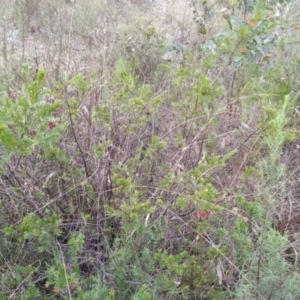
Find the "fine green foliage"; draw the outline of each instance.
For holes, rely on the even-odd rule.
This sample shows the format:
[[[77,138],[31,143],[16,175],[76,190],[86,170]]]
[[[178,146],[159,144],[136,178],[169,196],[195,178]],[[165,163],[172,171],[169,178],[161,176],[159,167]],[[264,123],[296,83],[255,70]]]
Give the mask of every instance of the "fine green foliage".
[[[4,13],[1,17],[0,100],[0,299],[99,299],[112,300],[197,299],[201,300],[244,299],[298,299],[299,266],[299,144],[299,31],[291,5],[298,9],[297,1],[197,1],[93,1],[55,1],[15,0],[11,6],[0,0],[0,7]]]

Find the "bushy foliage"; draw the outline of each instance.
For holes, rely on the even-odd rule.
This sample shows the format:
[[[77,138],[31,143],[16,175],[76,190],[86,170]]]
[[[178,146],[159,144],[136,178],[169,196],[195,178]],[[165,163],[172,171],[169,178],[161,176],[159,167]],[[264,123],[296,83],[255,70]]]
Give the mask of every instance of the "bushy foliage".
[[[0,271],[0,299],[145,299],[297,299],[299,275],[298,177],[299,99],[297,72],[299,67],[298,28],[294,26],[289,1],[236,1],[229,4],[210,1],[190,1],[188,7],[181,1],[175,1],[173,6],[163,2],[131,1],[51,1],[15,1],[11,9],[1,2],[5,15],[0,32],[3,36],[2,43],[0,106]],[[12,43],[12,35],[20,44]],[[284,16],[291,13],[290,21]],[[42,46],[37,50],[37,40]],[[285,12],[278,16],[278,9]]]

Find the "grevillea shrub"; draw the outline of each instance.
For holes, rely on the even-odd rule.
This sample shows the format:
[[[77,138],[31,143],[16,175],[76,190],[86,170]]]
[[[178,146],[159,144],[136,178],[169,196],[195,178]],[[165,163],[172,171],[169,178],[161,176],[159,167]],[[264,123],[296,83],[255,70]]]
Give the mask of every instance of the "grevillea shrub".
[[[222,6],[206,1],[190,1],[189,6],[177,0],[164,11],[163,16],[157,16],[158,4],[117,1],[113,3],[86,1],[50,3],[47,10],[44,0],[29,16],[13,21],[25,8],[19,0],[11,11],[7,8],[2,52],[6,68],[0,66],[0,224],[0,299],[238,299],[297,299],[299,275],[298,177],[299,59],[296,36],[299,30],[294,26],[292,12],[290,20],[275,15],[277,8],[290,1],[241,1]],[[22,28],[22,48],[7,47],[10,27]],[[35,40],[42,42],[44,72],[40,65],[40,58],[28,56]],[[174,30],[181,32],[181,39],[177,39]],[[38,24],[34,33],[28,27]]]

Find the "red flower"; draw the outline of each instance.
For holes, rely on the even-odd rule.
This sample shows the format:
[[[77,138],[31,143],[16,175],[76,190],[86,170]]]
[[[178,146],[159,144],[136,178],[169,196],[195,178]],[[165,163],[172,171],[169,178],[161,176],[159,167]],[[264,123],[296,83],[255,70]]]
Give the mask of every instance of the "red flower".
[[[52,122],[48,122],[50,123],[48,125],[49,129],[54,129],[56,126],[56,124]]]
[[[202,220],[206,219],[210,216],[211,212],[209,211],[204,211],[198,210],[196,214],[197,218],[198,218]]]
[[[35,131],[30,131],[29,134],[30,136],[34,136],[38,133]]]
[[[71,272],[75,271],[74,270],[74,268],[72,264],[68,264],[70,265],[67,265],[67,269]]]

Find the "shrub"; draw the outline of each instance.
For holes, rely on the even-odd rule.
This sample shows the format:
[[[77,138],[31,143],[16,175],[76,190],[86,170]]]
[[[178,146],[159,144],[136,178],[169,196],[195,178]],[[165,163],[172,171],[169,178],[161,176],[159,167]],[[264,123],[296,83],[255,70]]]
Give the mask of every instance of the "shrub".
[[[226,10],[210,2],[191,1],[189,8],[178,2],[161,18],[156,19],[157,7],[152,3],[105,2],[47,3],[42,0],[26,21],[22,11],[31,3],[17,1],[6,17],[5,30],[15,25],[21,33],[22,49],[9,48],[4,34],[3,51],[7,68],[0,68],[2,83],[0,98],[0,194],[0,221],[2,230],[0,238],[1,298],[6,299],[224,299],[296,299],[297,295],[299,241],[297,223],[298,216],[297,191],[298,88],[297,71],[299,63],[296,40],[278,35],[291,25],[283,19],[271,16],[278,3],[266,1],[232,3]],[[170,39],[170,32],[182,31],[190,25],[189,45]],[[35,43],[42,40],[43,49],[34,57],[28,55]],[[174,13],[176,8],[188,10],[183,19]],[[36,33],[30,32],[27,26],[33,22],[38,24]],[[145,8],[153,11],[153,15],[145,17]],[[16,57],[14,64],[8,57]],[[41,57],[46,71],[41,68]]]

